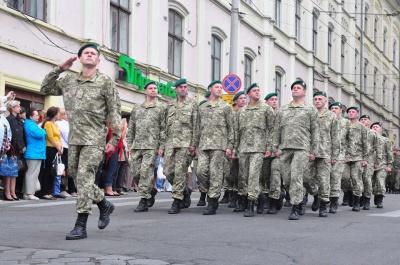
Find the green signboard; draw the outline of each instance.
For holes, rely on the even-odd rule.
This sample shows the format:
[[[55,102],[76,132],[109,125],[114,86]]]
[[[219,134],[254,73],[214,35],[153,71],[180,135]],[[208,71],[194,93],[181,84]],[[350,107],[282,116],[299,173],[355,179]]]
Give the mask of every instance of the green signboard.
[[[119,67],[121,67],[126,73],[126,82],[133,84],[137,86],[139,90],[143,91],[144,89],[144,85],[149,82],[155,80],[152,80],[143,76],[142,72],[136,69],[135,68],[135,60],[129,57],[124,55],[120,55],[119,60]],[[172,87],[173,83],[169,82],[165,84],[155,81],[157,85],[159,94],[164,95],[175,98],[177,97],[175,90]]]

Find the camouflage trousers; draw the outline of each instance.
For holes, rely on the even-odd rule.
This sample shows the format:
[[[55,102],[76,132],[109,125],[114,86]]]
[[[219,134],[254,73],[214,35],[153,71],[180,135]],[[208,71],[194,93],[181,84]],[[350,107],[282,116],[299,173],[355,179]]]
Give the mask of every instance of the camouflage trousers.
[[[308,174],[305,175],[303,182],[303,184],[307,191],[312,195],[319,195],[321,201],[325,202],[329,202],[330,188],[330,175],[332,166],[331,159],[323,158],[315,158],[315,160],[308,163]]]
[[[269,193],[269,197],[270,197],[274,199],[279,199],[281,191],[281,186],[282,180],[281,182],[280,165],[280,159],[278,158],[269,158],[270,162],[270,180]]]
[[[104,147],[94,146],[69,145],[68,156],[68,166],[69,174],[73,177],[76,184],[78,194],[76,204],[76,211],[79,213],[86,213],[91,214],[91,211],[93,202],[98,203],[104,199],[104,194],[96,184],[95,186],[95,176],[104,154]]]
[[[394,172],[395,178],[395,189],[399,189],[400,185],[399,186],[400,180],[400,171],[396,172]]]
[[[226,191],[231,191],[232,189],[231,172],[231,159],[227,159],[225,156],[224,163],[224,167],[223,169],[224,173],[223,180],[223,189]]]
[[[362,161],[355,161],[351,162],[345,163],[344,167],[344,171],[342,179],[342,189],[343,187],[344,182],[346,183],[344,189],[348,190],[352,190],[354,196],[360,197],[362,196],[363,188],[362,174],[363,172]],[[348,180],[350,180],[350,184],[349,186]]]
[[[199,183],[199,190],[202,192],[206,192],[210,198],[218,198],[220,197],[223,179],[223,174],[225,151],[223,150],[199,150],[197,170],[197,174]]]
[[[240,153],[239,158],[239,169],[241,178],[239,179],[238,194],[241,195],[248,195],[248,200],[257,200],[259,195],[261,191],[260,182],[261,172],[263,163],[263,159],[265,154],[261,153]]]
[[[369,160],[367,165],[365,166],[363,171],[362,178],[364,188],[363,195],[364,196],[368,198],[371,198],[372,194],[372,179],[375,171],[374,166],[374,162],[370,160]]]
[[[149,149],[133,149],[131,155],[131,171],[135,181],[139,189],[140,197],[146,199],[150,199],[151,195],[150,193],[153,186],[155,163],[158,155],[157,150]]]
[[[297,205],[301,203],[303,199],[304,195],[303,190],[303,178],[308,171],[309,156],[309,152],[305,150],[291,149],[283,149],[280,159],[280,170],[283,181],[285,185],[289,192],[291,202],[293,205]]]
[[[385,181],[388,174],[387,173],[384,167],[383,169],[381,169],[377,170],[373,176],[373,183],[374,191],[374,195],[385,195],[386,191],[386,181]]]
[[[341,184],[344,167],[344,161],[342,160],[338,160],[332,167],[330,175],[330,197],[338,197],[340,196]]]
[[[271,158],[264,158],[263,161],[262,169],[260,179],[261,192],[264,193],[269,193],[270,186],[271,168],[271,162],[272,162]]]
[[[170,148],[166,147],[164,154],[164,164],[163,173],[165,174],[168,181],[173,186],[172,193],[172,198],[180,200],[183,200],[183,194],[184,190],[187,185],[188,177],[187,179],[188,172],[188,168],[192,160],[192,158],[188,149],[189,148]]]
[[[238,191],[239,171],[239,160],[237,159],[231,159],[231,168],[230,173],[231,171],[230,178],[230,183],[231,191]]]

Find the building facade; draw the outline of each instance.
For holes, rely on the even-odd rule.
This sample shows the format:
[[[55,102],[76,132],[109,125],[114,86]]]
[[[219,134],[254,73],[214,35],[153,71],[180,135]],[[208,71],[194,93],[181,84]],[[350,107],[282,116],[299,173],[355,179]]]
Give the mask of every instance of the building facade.
[[[14,89],[23,106],[34,106],[41,109],[54,105],[63,106],[62,97],[45,97],[39,93],[40,84],[44,77],[54,66],[76,54],[80,46],[87,42],[95,42],[101,46],[101,61],[99,70],[112,77],[116,81],[122,101],[123,115],[129,115],[133,105],[144,100],[143,85],[147,80],[158,81],[160,88],[160,100],[169,101],[174,95],[171,84],[182,76],[188,79],[190,97],[202,100],[208,84],[215,79],[222,79],[229,74],[229,63],[236,64],[243,89],[253,82],[259,83],[263,94],[278,91],[280,104],[288,104],[291,99],[290,84],[297,79],[304,79],[308,89],[307,101],[311,102],[313,90],[321,90],[327,93],[330,101],[340,101],[347,107],[356,105],[362,108],[362,114],[370,114],[372,121],[382,121],[384,131],[394,143],[398,145],[400,110],[399,93],[400,33],[399,6],[395,0],[365,0],[361,7],[361,0],[344,1],[338,0],[239,0],[238,58],[237,62],[229,62],[231,39],[231,0],[21,0],[0,0],[0,95]],[[79,73],[80,67],[76,62],[69,73]]]

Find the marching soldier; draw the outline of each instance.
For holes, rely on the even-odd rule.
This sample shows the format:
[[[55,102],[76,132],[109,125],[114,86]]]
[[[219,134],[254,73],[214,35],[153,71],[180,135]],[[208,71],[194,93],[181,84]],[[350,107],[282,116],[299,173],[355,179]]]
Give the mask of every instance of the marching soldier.
[[[400,182],[400,148],[397,148],[394,152],[393,172],[393,173],[395,177],[395,194],[400,194],[399,184]]]

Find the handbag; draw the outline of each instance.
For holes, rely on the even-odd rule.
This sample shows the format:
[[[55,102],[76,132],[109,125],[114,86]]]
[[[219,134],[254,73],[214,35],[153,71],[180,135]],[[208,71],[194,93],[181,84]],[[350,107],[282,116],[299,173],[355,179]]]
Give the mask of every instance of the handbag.
[[[18,177],[18,169],[17,158],[14,156],[12,156],[8,157],[5,153],[2,157],[2,161],[0,164],[0,174],[1,176],[10,177]]]
[[[65,171],[65,166],[62,162],[61,158],[57,153],[55,157],[52,162],[52,166],[51,173],[53,176],[59,176],[63,175],[64,169]]]
[[[18,172],[25,171],[28,169],[28,166],[25,159],[23,158],[17,160],[18,168]]]

